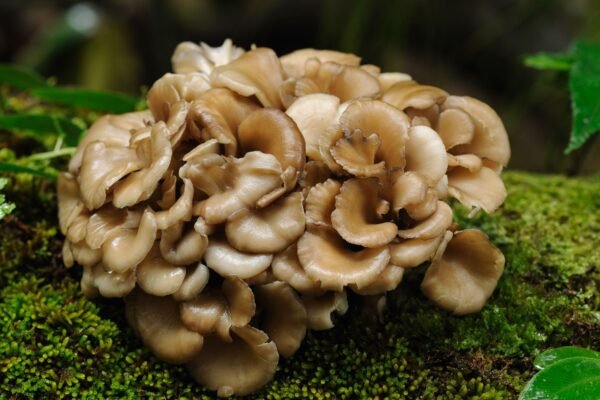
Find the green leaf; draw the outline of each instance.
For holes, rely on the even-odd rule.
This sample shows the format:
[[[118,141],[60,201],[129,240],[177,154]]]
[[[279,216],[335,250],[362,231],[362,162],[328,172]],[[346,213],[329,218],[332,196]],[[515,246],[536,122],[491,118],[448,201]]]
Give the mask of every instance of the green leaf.
[[[64,136],[65,142],[70,146],[77,146],[83,129],[74,123],[68,118],[43,114],[13,114],[11,115],[0,115],[0,128],[22,130],[31,132],[38,135],[42,135],[50,133],[55,133]]]
[[[42,177],[49,179],[54,180],[56,179],[58,174],[54,172],[38,169],[17,164],[4,162],[0,162],[0,172],[21,173],[25,173],[34,175]]]
[[[74,88],[49,87],[38,88],[31,91],[32,95],[44,101],[75,107],[85,108],[90,110],[103,112],[116,113],[123,113],[133,111],[137,103],[138,99],[121,93]]]
[[[572,131],[568,146],[565,152],[568,153],[579,148],[594,134],[600,130],[600,45],[581,41],[576,43],[575,52],[575,61],[570,73],[569,85],[571,93],[571,98],[573,114]]]
[[[33,71],[24,68],[11,65],[0,64],[0,83],[6,83],[19,89],[26,90],[34,88],[47,86],[47,82],[42,76]]]
[[[600,359],[596,359],[583,357],[572,357],[553,363],[548,367],[536,374],[526,387],[519,398],[521,400],[596,400],[600,399]]]
[[[556,53],[537,53],[537,54],[525,56],[524,61],[525,65],[532,68],[544,70],[548,70],[569,71],[574,61],[572,54]]]
[[[600,353],[592,350],[574,346],[566,346],[558,348],[552,349],[543,352],[536,357],[534,361],[534,366],[540,370],[544,369],[557,362],[566,359],[576,357],[583,357],[600,359]]]

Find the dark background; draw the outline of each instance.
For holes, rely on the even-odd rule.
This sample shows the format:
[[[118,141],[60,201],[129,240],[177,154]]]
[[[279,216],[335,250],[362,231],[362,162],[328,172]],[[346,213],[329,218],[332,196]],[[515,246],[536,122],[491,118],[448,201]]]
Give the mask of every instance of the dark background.
[[[363,57],[363,62],[378,64],[385,71],[405,71],[421,82],[439,86],[454,94],[468,94],[486,101],[496,109],[504,121],[510,136],[513,153],[510,168],[534,171],[588,174],[600,170],[600,140],[596,138],[582,150],[567,157],[562,154],[568,140],[571,117],[566,75],[560,73],[531,70],[523,65],[523,55],[543,51],[566,51],[577,37],[600,42],[600,0],[461,1],[435,0],[394,1],[342,0],[171,0],[113,0],[100,2],[13,0],[0,0],[0,61],[26,65],[65,84],[74,84],[94,88],[118,90],[136,94],[170,69],[170,56],[177,43],[184,40],[203,41],[215,46],[230,36],[236,44],[247,48],[253,43],[274,48],[279,55],[301,47],[329,48],[356,53]]]

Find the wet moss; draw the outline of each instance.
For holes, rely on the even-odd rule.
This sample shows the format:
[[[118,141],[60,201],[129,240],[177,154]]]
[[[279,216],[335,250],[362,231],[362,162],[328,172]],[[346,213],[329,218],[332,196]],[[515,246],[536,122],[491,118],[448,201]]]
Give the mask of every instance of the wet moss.
[[[504,175],[510,197],[496,214],[467,219],[467,211],[456,205],[456,215],[462,227],[474,226],[483,229],[507,256],[507,266],[497,290],[481,313],[464,317],[454,317],[432,306],[418,291],[422,268],[411,272],[398,290],[388,296],[388,306],[383,323],[371,319],[368,312],[361,312],[367,305],[358,297],[351,297],[351,310],[332,331],[310,333],[299,352],[292,358],[281,362],[275,379],[254,398],[281,399],[315,398],[320,399],[465,399],[514,399],[532,373],[531,358],[545,348],[571,343],[587,346],[598,346],[600,324],[598,287],[600,280],[600,255],[595,248],[600,241],[600,179],[577,179],[510,172]],[[79,271],[63,269],[60,259],[61,239],[56,229],[55,198],[50,185],[39,191],[39,182],[20,178],[7,187],[7,199],[17,204],[17,209],[0,223],[0,398],[16,399],[29,398],[59,399],[64,398],[213,398],[211,394],[190,380],[182,367],[168,365],[155,359],[133,335],[124,320],[122,303],[117,300],[86,300],[78,290]]]

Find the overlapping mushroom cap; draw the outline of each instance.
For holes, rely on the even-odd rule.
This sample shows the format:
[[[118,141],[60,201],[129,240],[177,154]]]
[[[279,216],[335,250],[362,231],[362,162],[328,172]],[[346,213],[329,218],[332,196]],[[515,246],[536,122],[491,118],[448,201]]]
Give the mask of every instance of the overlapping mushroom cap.
[[[63,254],[66,265],[80,264],[84,270],[81,283],[85,296],[125,297],[127,319],[145,344],[162,360],[184,364],[196,380],[221,396],[242,395],[255,391],[272,378],[280,356],[291,357],[298,349],[308,329],[332,329],[336,315],[348,312],[347,293],[381,296],[399,286],[406,271],[431,261],[421,288],[430,301],[456,314],[477,312],[491,295],[504,267],[504,258],[483,233],[473,230],[457,231],[447,197],[453,197],[474,211],[492,212],[501,205],[507,193],[499,175],[511,156],[507,135],[497,114],[488,105],[469,97],[452,96],[437,87],[418,84],[404,73],[382,73],[376,65],[362,65],[356,55],[326,50],[304,49],[279,57],[270,48],[239,49],[228,40],[218,48],[186,42],[178,46],[172,59],[174,71],[157,80],[148,93],[149,111],[102,117],[91,127],[58,183],[60,229],[65,236]]]

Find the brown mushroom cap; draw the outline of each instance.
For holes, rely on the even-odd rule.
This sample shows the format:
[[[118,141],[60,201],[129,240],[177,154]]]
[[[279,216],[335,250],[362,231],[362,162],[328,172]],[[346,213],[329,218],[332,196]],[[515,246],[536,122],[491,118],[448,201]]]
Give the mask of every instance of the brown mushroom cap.
[[[392,207],[394,211],[398,211],[412,204],[417,204],[423,201],[425,198],[428,188],[424,178],[417,172],[409,171],[397,177],[393,184],[391,189],[392,203]]]
[[[383,270],[389,262],[390,255],[386,246],[375,248],[366,248],[356,253],[347,249],[345,243],[336,235],[330,232],[308,229],[298,242],[298,257],[309,278],[320,281],[322,289],[341,291],[345,285],[354,284],[360,289],[372,282]]]
[[[283,79],[283,72],[277,55],[270,48],[255,48],[227,64],[215,68],[212,72],[210,78],[213,87],[225,87],[243,96],[256,96],[262,105],[266,107],[281,108],[282,104],[281,102],[280,89]]]
[[[58,216],[60,229],[61,233],[66,235],[69,228],[73,222],[84,210],[84,204],[80,199],[79,186],[73,175],[69,173],[61,173],[58,178],[57,186],[58,206],[59,213]]]
[[[271,380],[275,372],[279,359],[276,345],[269,338],[264,332],[249,326],[232,328],[233,340],[230,344],[212,335],[206,338],[203,350],[186,365],[188,370],[194,379],[211,390],[216,390],[218,396],[222,397],[235,395],[242,396],[250,393],[258,389]]]
[[[188,227],[185,227],[182,220],[162,231],[159,247],[162,257],[171,264],[183,266],[192,264],[200,260],[204,254],[208,244],[208,239],[206,235]]]
[[[346,242],[365,247],[374,248],[385,245],[394,239],[398,231],[397,225],[392,222],[383,222],[378,210],[382,207],[389,208],[389,204],[379,196],[379,186],[376,179],[351,179],[344,182],[339,193],[336,197],[335,208],[331,215],[332,226]]]
[[[382,177],[385,171],[385,162],[381,161],[376,163],[375,160],[376,155],[381,145],[381,141],[378,135],[374,133],[364,137],[360,130],[357,130],[349,136],[340,138],[331,149],[330,152],[335,162],[351,175],[361,177]]]
[[[502,253],[492,244],[484,233],[478,230],[469,229],[457,232],[447,245],[446,249],[439,260],[435,260],[426,272],[421,288],[424,294],[437,305],[457,315],[462,315],[480,311],[493,292],[504,268],[505,259]]]
[[[337,180],[329,179],[314,186],[309,191],[305,203],[306,224],[310,227],[328,228],[332,228],[331,215],[335,208],[336,196],[340,193],[341,185]]]
[[[457,199],[466,207],[479,207],[488,213],[495,211],[504,201],[507,195],[506,189],[502,180],[494,171],[486,167],[482,167],[477,171],[472,172],[467,169],[458,167],[448,173],[448,190],[451,196]]]
[[[232,325],[227,302],[222,293],[212,290],[200,294],[191,300],[183,302],[179,304],[179,309],[181,320],[187,329],[198,333],[204,336],[212,334],[216,334],[223,340],[229,342],[232,340],[229,332]]]
[[[328,292],[315,297],[311,296],[303,296],[302,301],[305,307],[307,314],[307,321],[309,329],[316,330],[325,330],[333,328],[334,324],[332,318],[332,314],[336,312],[341,315],[345,314],[348,309],[348,305],[347,296],[345,291],[339,292]]]
[[[417,172],[420,176],[424,178],[429,185],[433,185],[441,179],[446,172],[448,165],[448,160],[445,147],[442,141],[436,132],[432,129],[426,126],[412,126],[408,132],[408,141],[406,144],[406,170]]]
[[[443,238],[443,234],[431,239],[411,239],[405,240],[399,243],[390,244],[389,246],[391,258],[391,264],[404,268],[412,268],[418,266],[424,262],[429,260],[433,257]]]
[[[297,251],[297,244],[295,243],[288,247],[288,248],[274,256],[271,266],[275,279],[285,282],[296,290],[301,293],[314,295],[322,292],[319,282],[310,279],[304,270],[298,258]]]
[[[193,183],[188,179],[184,179],[184,188],[183,192],[177,201],[169,207],[169,209],[157,212],[155,214],[158,229],[163,230],[180,221],[187,221],[191,220],[192,214],[192,206],[194,191]]]
[[[252,210],[245,213],[226,223],[225,232],[229,243],[239,251],[251,253],[273,253],[281,251],[297,240],[303,234],[305,226],[305,218],[301,192],[295,192],[278,200],[267,208]]]
[[[82,292],[88,297],[95,297],[96,292],[105,297],[111,298],[118,297],[123,297],[130,293],[135,288],[136,280],[136,274],[132,271],[128,271],[124,273],[109,272],[104,267],[100,261],[93,266],[84,266],[84,273],[81,282]]]
[[[195,266],[187,267],[185,277],[179,289],[173,294],[173,298],[178,301],[188,301],[192,299],[202,292],[208,283],[210,273],[208,268],[203,263],[197,263]]]
[[[416,84],[405,84],[407,83],[402,81],[390,87],[382,96],[383,101],[392,105],[400,110],[404,110],[408,108],[421,109],[426,109],[436,104],[440,104],[449,96],[448,93],[441,89],[432,86]]]
[[[169,297],[158,297],[149,295],[137,289],[126,300],[126,306],[141,339],[157,357],[170,363],[179,364],[190,361],[202,348],[204,341],[203,336],[186,328],[181,321],[177,302]]]
[[[176,266],[166,261],[161,254],[157,243],[143,261],[138,266],[136,272],[138,284],[146,293],[157,296],[166,296],[175,293],[181,286],[186,275],[185,268]]]
[[[381,294],[396,289],[402,280],[405,269],[391,264],[389,264],[375,280],[366,286],[360,289],[354,285],[350,285],[350,287],[354,292],[364,296]]]
[[[242,253],[231,246],[226,240],[215,238],[211,238],[204,256],[207,266],[223,277],[238,277],[242,279],[250,278],[257,275],[268,268],[272,261],[273,256],[270,254],[254,254]]]
[[[293,52],[280,57],[280,61],[287,77],[300,77],[304,75],[306,62],[308,59],[315,58],[323,63],[331,61],[340,64],[354,66],[359,66],[361,58],[351,53],[345,53],[329,50],[318,50],[310,48],[305,48]]]
[[[241,327],[249,324],[256,311],[256,308],[253,291],[246,282],[237,277],[229,277],[223,282],[222,289],[228,303],[232,326],[237,327]]]
[[[472,140],[475,133],[475,126],[469,115],[460,109],[450,108],[442,111],[439,116],[437,124],[437,131],[445,146],[448,150],[453,148],[458,145],[470,143]]]
[[[153,84],[148,93],[147,100],[148,106],[152,114],[157,121],[165,121],[169,120],[172,106],[179,101],[191,102],[211,88],[207,75],[198,73],[177,74],[167,73]]]
[[[442,235],[448,228],[451,225],[453,213],[451,208],[444,201],[438,201],[436,211],[426,219],[417,223],[414,227],[408,229],[398,230],[398,236],[405,239],[411,239],[415,238],[422,239],[431,239]]]
[[[382,92],[385,92],[394,85],[399,83],[410,84],[415,84],[411,76],[405,73],[395,72],[386,72],[378,74],[378,78]]]
[[[286,357],[291,357],[298,349],[305,336],[307,328],[307,316],[305,308],[295,291],[288,284],[278,281],[264,285],[260,285],[256,289],[257,300],[264,310],[264,314],[260,326],[265,332],[275,343],[280,354]]]

